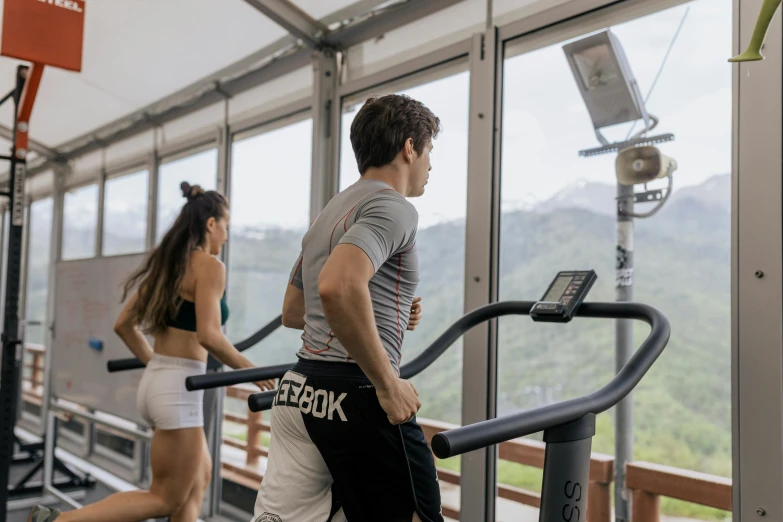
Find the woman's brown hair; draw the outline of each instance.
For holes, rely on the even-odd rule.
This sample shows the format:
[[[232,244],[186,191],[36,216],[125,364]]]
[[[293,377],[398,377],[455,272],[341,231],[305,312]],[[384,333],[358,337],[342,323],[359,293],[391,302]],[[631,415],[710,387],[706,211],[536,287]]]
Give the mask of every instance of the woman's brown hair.
[[[160,243],[149,255],[144,265],[131,275],[124,285],[123,302],[138,283],[138,297],[131,310],[131,316],[145,333],[155,334],[164,331],[168,321],[175,316],[181,303],[180,286],[188,265],[191,253],[205,242],[207,230],[207,221],[211,218],[218,220],[225,216],[228,206],[225,197],[216,191],[205,191],[199,186],[184,182],[180,185],[184,196],[187,200],[179,215]]]

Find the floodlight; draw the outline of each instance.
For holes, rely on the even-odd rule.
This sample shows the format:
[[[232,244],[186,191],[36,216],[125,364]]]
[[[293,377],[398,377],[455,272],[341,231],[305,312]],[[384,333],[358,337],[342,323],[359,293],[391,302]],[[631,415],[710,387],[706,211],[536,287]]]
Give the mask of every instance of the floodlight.
[[[608,29],[566,45],[563,48],[591,118],[598,139],[605,146],[609,142],[600,134],[600,128],[642,119],[645,123],[645,128],[640,135],[650,129],[650,116],[647,112],[636,81],[621,45],[616,36]]]

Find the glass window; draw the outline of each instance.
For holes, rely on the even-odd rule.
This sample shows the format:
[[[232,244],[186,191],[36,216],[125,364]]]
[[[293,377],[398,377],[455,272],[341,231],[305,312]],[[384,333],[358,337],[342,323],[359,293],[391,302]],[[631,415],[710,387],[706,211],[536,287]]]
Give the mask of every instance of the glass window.
[[[107,180],[105,184],[103,235],[103,255],[115,255],[141,252],[145,250],[146,245],[149,174],[147,170],[138,172]]]
[[[731,67],[725,67],[726,58],[732,55],[731,2],[700,0],[610,27],[624,49],[649,111],[661,121],[649,136],[673,132],[675,141],[656,144],[662,153],[677,159],[673,194],[657,215],[635,219],[633,299],[660,308],[672,322],[672,337],[665,352],[634,392],[634,459],[731,477],[730,274]],[[504,65],[499,299],[539,300],[558,270],[595,269],[599,278],[588,298],[592,301],[615,301],[617,152],[580,158],[579,151],[599,146],[590,117],[562,47],[587,35],[572,34],[575,38],[522,54],[510,43]],[[566,325],[547,325],[513,317],[501,319],[498,346],[498,416],[588,394],[611,380],[615,372],[615,321],[578,320]],[[498,483],[539,491],[541,471],[504,460],[498,464]],[[726,513],[662,498],[661,506],[664,516],[701,518],[726,517]],[[614,455],[614,413],[600,414],[592,451]],[[609,141],[622,141],[642,127],[639,122],[617,125],[602,131]],[[634,350],[650,330],[634,325]],[[649,190],[668,187],[665,180],[650,183]],[[498,510],[508,510],[510,501],[498,500]],[[637,212],[651,210],[650,204],[639,204]],[[670,54],[669,48],[683,23]]]
[[[300,251],[301,240],[309,225],[311,170],[312,119],[307,119],[290,125],[235,141],[232,148],[231,215],[228,266],[228,301],[232,314],[227,324],[227,335],[234,343],[244,339],[281,314],[289,273]],[[250,360],[260,366],[292,362],[300,345],[301,332],[281,326],[265,340],[244,353]],[[238,389],[228,389],[224,403],[228,421],[223,424],[223,437],[244,443],[249,439],[247,423],[236,421],[248,415],[246,398]],[[255,462],[237,448],[224,448],[224,458],[260,478],[262,473]],[[256,442],[268,447],[268,433],[263,433]],[[233,504],[232,496],[223,496],[226,503]],[[231,480],[233,475],[224,471],[224,478]]]
[[[308,143],[312,136],[312,120],[308,119],[297,123],[235,142],[232,154],[231,217],[228,297],[233,316],[227,325],[231,341],[238,341],[252,334],[268,322],[280,315],[289,273],[300,251],[301,240],[309,225],[311,166],[311,147],[303,147],[294,154],[278,154],[295,143]],[[294,348],[298,348],[300,332],[281,328],[275,335],[246,354],[254,363],[261,365],[277,364],[291,361]]]
[[[217,182],[217,149],[210,149],[203,152],[162,164],[159,169],[156,244],[160,241],[175,220],[185,202],[180,186],[182,182],[186,181],[192,185],[199,185],[206,190],[215,190]]]
[[[24,318],[28,323],[25,327],[25,342],[44,345],[46,338],[46,320],[51,241],[51,235],[53,223],[53,198],[47,198],[32,203],[30,213],[29,248],[28,246],[26,289]]]
[[[98,202],[99,190],[97,184],[93,184],[65,192],[64,203],[62,259],[67,260],[95,257],[96,253],[96,236],[98,216]]]
[[[399,92],[422,102],[441,120],[442,131],[433,143],[431,158],[432,169],[424,196],[410,199],[419,212],[417,240],[419,255],[420,282],[416,294],[422,297],[423,318],[416,330],[405,334],[402,364],[410,361],[464,314],[464,267],[467,188],[469,72],[462,72]],[[462,340],[453,345],[439,360],[412,381],[419,391],[422,404],[418,421],[424,425],[429,419],[452,424],[461,424],[462,370]],[[340,190],[345,189],[359,178],[355,159],[350,142],[350,126],[364,100],[360,99],[344,103],[342,122],[340,175]],[[439,467],[459,470],[460,457],[437,463]],[[454,495],[445,491],[458,487],[441,481],[445,504]]]

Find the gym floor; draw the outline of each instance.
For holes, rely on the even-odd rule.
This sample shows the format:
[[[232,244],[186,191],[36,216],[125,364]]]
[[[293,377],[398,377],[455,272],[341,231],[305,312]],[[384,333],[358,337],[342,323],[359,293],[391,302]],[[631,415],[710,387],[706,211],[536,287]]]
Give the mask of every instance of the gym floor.
[[[96,483],[95,487],[85,490],[86,496],[78,501],[81,503],[88,504],[98,501],[112,493],[112,491],[100,483]],[[10,466],[9,484],[14,484],[24,476],[34,465],[34,463],[23,463]],[[8,522],[26,522],[29,508],[20,509],[8,512]],[[67,508],[64,504],[48,504],[48,506],[63,510]],[[40,471],[36,476],[32,477],[31,482],[39,482],[42,480]],[[14,498],[8,500],[20,500],[25,497]]]

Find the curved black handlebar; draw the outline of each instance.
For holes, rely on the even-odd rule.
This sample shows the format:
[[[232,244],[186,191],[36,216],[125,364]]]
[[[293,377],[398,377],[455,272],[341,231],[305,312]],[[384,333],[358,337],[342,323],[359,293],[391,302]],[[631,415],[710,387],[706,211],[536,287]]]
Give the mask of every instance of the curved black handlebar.
[[[670,325],[668,320],[657,308],[637,303],[585,303],[579,308],[578,317],[617,319],[632,319],[644,321],[651,326],[651,332],[639,349],[616,376],[604,387],[589,395],[536,409],[476,423],[437,434],[432,438],[432,450],[438,458],[447,458],[572,422],[590,413],[597,414],[607,410],[622,400],[639,382],[665,348],[670,336]]]
[[[269,335],[282,325],[282,316],[279,316],[273,320],[256,332],[247,338],[237,343],[235,346],[238,351],[242,352],[252,347]],[[110,373],[144,368],[146,365],[136,358],[125,358],[107,361],[107,369]],[[212,369],[222,366],[221,364],[210,356],[208,367]]]
[[[239,351],[242,352],[252,347],[272,333],[282,325],[282,315],[280,315],[255,333],[243,340],[235,344],[235,348]]]
[[[534,303],[519,301],[505,301],[481,307],[467,314],[458,320],[442,334],[419,355],[411,361],[400,368],[400,378],[408,379],[416,375],[428,367],[466,332],[478,324],[497,317],[514,314],[527,315]],[[248,406],[251,412],[256,412],[271,409],[276,392],[273,390],[250,395],[248,399]],[[216,381],[218,376],[214,375]]]

